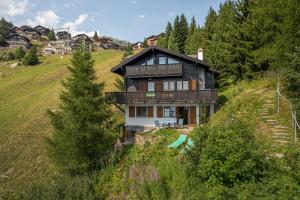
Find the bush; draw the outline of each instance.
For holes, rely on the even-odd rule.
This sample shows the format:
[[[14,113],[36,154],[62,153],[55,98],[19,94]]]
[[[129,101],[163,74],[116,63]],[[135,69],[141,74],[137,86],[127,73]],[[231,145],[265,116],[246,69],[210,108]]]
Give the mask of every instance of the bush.
[[[18,47],[15,51],[15,58],[21,61],[24,57],[26,53],[26,52],[22,46]]]
[[[269,164],[264,154],[257,144],[253,135],[244,124],[238,121],[234,121],[224,126],[213,127],[210,129],[198,129],[199,135],[196,141],[196,147],[192,152],[190,158],[192,164],[196,170],[196,174],[202,182],[207,182],[211,185],[222,185],[226,187],[232,187],[236,184],[251,181],[258,181],[266,175],[270,165]]]
[[[94,182],[92,177],[71,177],[65,176],[67,177],[60,177],[46,183],[36,183],[24,191],[20,192],[16,195],[16,199],[28,200],[37,199],[49,200],[60,199],[92,200],[96,199],[100,199],[96,194],[94,187]]]
[[[1,52],[0,55],[0,61],[5,61],[3,62],[15,60],[15,54],[13,52],[9,51],[4,51],[6,52]]]
[[[39,63],[39,60],[37,55],[37,51],[36,47],[32,47],[29,52],[27,52],[23,60],[23,64],[26,65],[35,65]]]

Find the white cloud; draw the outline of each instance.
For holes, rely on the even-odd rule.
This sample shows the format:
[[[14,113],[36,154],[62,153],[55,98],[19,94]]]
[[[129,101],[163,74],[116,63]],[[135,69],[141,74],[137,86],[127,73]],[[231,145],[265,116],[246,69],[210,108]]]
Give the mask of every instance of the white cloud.
[[[41,25],[47,27],[55,27],[59,24],[60,20],[60,18],[54,11],[50,10],[45,10],[47,11],[38,11],[36,14],[36,15],[33,20],[29,19],[27,20],[27,24],[33,27],[39,25]]]
[[[16,15],[21,15],[27,10],[28,6],[29,5],[28,0],[1,0],[0,3],[0,15],[7,15],[11,17],[18,16]]]
[[[135,4],[138,2],[135,0],[131,0],[130,3]]]
[[[74,3],[63,3],[63,6],[67,8],[74,7]]]
[[[87,14],[82,14],[73,22],[68,22],[64,23],[63,27],[66,28],[70,27],[68,28],[70,28],[70,31],[73,35],[76,32],[78,32],[78,26],[79,26],[87,20],[88,16]]]
[[[137,18],[142,19],[146,18],[145,17],[145,15],[143,14],[139,14],[137,17]]]

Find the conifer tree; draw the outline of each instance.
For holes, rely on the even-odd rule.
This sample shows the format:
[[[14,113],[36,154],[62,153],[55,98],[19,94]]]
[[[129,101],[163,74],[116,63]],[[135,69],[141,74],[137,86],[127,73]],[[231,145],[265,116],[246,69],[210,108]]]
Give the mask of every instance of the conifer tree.
[[[33,46],[26,54],[23,59],[23,64],[26,65],[36,65],[40,62],[39,61],[37,53],[37,50],[35,46]]]
[[[178,14],[175,18],[173,26],[173,30],[171,31],[168,43],[168,48],[175,51],[179,52],[179,41],[178,43],[180,36],[180,22]]]
[[[194,16],[193,15],[190,25],[189,30],[189,34],[192,35],[196,29],[197,28],[197,24]]]
[[[112,145],[112,132],[113,122],[111,109],[103,92],[104,87],[104,83],[95,83],[96,79],[95,72],[93,68],[94,62],[90,53],[81,47],[74,53],[71,62],[73,67],[69,67],[71,74],[67,80],[63,82],[64,89],[60,97],[61,102],[59,111],[54,112],[48,111],[54,130],[52,137],[47,139],[50,156],[60,168],[72,174],[76,174],[88,172],[103,167],[107,156]]]
[[[168,49],[170,49],[174,51],[178,52],[178,43],[176,42],[175,35],[175,31],[173,31],[175,30],[171,31],[168,43]]]
[[[185,52],[185,46],[188,35],[188,24],[185,16],[184,15],[183,13],[180,17],[179,28],[179,34],[177,39],[176,37],[178,45],[178,50],[179,52],[184,54]]]
[[[99,38],[96,30],[93,36],[93,38],[96,42]]]
[[[168,48],[168,44],[170,36],[172,29],[172,25],[169,21],[168,23],[165,30],[165,31],[164,46],[162,47]]]
[[[20,61],[23,59],[26,53],[26,52],[22,46],[18,47],[15,51],[15,58],[19,60]]]
[[[53,29],[53,28],[49,31],[48,36],[48,40],[51,41],[55,41],[56,39],[55,33]]]

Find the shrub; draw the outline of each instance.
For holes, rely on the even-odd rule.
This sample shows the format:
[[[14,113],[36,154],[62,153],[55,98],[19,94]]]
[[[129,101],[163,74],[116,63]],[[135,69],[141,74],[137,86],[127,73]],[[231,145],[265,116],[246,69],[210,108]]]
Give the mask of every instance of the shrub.
[[[37,55],[37,51],[36,47],[32,47],[29,52],[27,52],[23,60],[23,64],[26,65],[35,65],[39,63],[39,60]]]
[[[0,61],[10,61],[15,60],[15,56],[13,52],[9,51],[4,51],[6,52],[1,52],[0,55]]]
[[[15,58],[21,61],[24,57],[26,53],[23,47],[21,46],[19,47],[15,50]]]
[[[190,157],[189,157],[196,169],[196,173],[200,180],[208,183],[212,185],[216,185],[220,184],[227,187],[231,187],[235,184],[251,181],[258,181],[267,174],[267,169],[269,168],[269,164],[264,154],[257,144],[253,135],[244,124],[238,121],[234,121],[224,127],[224,126],[213,127],[210,129],[200,129],[199,137],[196,141],[196,147],[192,152]],[[197,158],[193,158],[194,155]]]
[[[25,190],[20,192],[16,195],[16,199],[28,200],[37,199],[49,200],[60,199],[70,199],[85,200],[89,200],[102,199],[96,196],[94,186],[94,182],[92,177],[71,177],[65,176],[63,177],[59,177],[53,180],[46,183],[35,183],[31,186]]]

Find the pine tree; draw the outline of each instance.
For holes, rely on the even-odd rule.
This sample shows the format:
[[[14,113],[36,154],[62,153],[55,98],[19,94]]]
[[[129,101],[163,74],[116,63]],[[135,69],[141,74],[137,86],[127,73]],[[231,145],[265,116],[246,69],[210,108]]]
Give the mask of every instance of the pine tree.
[[[178,41],[180,40],[180,23],[179,16],[176,16],[174,22],[173,26],[173,30],[171,31],[168,43],[168,48],[175,51],[179,52],[179,45]]]
[[[15,51],[15,58],[19,60],[20,61],[23,59],[26,53],[26,52],[22,46],[18,47]]]
[[[147,39],[145,38],[144,37],[143,46],[145,48],[149,47],[149,45],[147,43]]]
[[[51,41],[55,41],[56,39],[55,33],[53,29],[49,31],[48,36],[48,40]]]
[[[199,48],[203,46],[203,37],[202,39],[203,32],[200,27],[197,27],[194,31],[192,35],[189,35],[189,36],[186,43],[185,50],[186,54],[192,54],[190,55],[196,54]]]
[[[0,21],[0,46],[2,46],[6,44],[5,39],[6,39],[5,37],[10,28],[14,27],[13,26],[13,24],[8,22],[2,17],[2,19]]]
[[[193,35],[193,34],[197,27],[197,24],[194,16],[193,15],[190,25],[189,30],[189,34],[192,35]]]
[[[179,34],[177,38],[175,37],[177,41],[178,45],[178,49],[179,53],[180,53],[184,54],[185,52],[185,46],[188,35],[188,24],[185,16],[184,15],[183,13],[180,18],[179,27]]]
[[[94,68],[93,70],[94,61],[91,57],[91,54],[82,47],[73,54],[71,62],[73,66],[69,68],[71,75],[63,84],[64,90],[60,97],[61,101],[60,110],[56,112],[48,111],[54,130],[53,136],[47,140],[50,155],[58,166],[64,170],[72,174],[85,173],[103,167],[106,158],[112,145],[112,129],[113,125],[111,109],[103,93],[104,83],[95,83],[96,78]]]
[[[168,44],[170,36],[172,29],[172,24],[169,22],[168,22],[166,27],[165,30],[165,34],[163,47],[166,48],[168,48]]]
[[[36,65],[40,62],[39,61],[37,54],[37,50],[35,46],[34,46],[28,51],[30,52],[27,52],[23,59],[23,64],[26,65]]]
[[[93,36],[93,38],[96,42],[99,38],[96,30]]]

